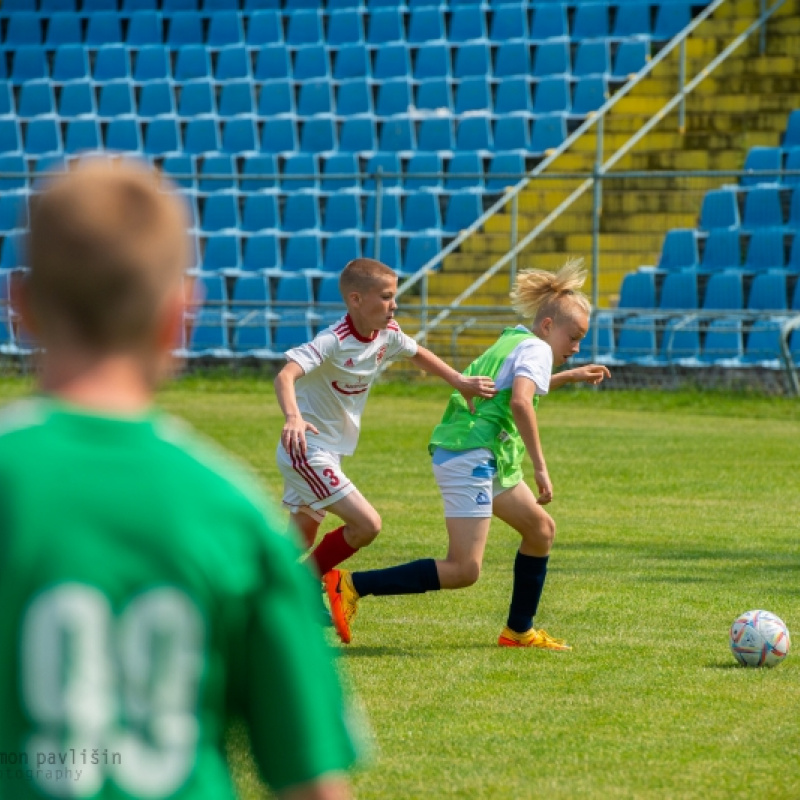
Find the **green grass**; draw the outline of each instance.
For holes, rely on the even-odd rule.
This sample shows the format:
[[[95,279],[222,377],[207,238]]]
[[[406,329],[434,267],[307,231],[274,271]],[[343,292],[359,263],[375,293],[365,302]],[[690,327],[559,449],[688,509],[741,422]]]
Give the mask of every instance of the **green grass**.
[[[730,394],[562,391],[543,401],[539,415],[542,441],[556,492],[550,510],[559,527],[538,624],[575,646],[570,654],[502,650],[494,645],[507,611],[516,533],[494,521],[480,582],[468,590],[402,598],[365,598],[354,626],[354,643],[342,651],[342,665],[370,720],[376,745],[371,763],[353,777],[358,798],[743,798],[800,797],[800,648],[774,671],[737,668],[728,649],[727,631],[736,614],[758,606],[776,612],[800,636],[800,466],[800,403]],[[374,544],[351,561],[354,568],[372,568],[444,553],[446,544],[440,501],[425,452],[426,440],[448,397],[444,387],[379,386],[371,397],[358,453],[344,467],[383,516],[383,531]],[[193,377],[162,393],[161,402],[252,463],[274,495],[281,490],[273,456],[281,421],[268,380],[211,378]],[[246,800],[263,795],[239,745],[235,748],[237,770]],[[0,397],[20,392],[21,383],[4,382]]]

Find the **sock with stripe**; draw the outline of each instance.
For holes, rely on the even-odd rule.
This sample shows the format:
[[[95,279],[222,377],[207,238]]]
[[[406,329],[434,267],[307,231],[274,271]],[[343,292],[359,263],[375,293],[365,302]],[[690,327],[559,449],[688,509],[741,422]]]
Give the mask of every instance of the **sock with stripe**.
[[[358,550],[349,545],[345,539],[343,534],[345,526],[341,526],[323,537],[320,542],[310,555],[317,567],[319,574],[323,575],[353,555]]]
[[[549,556],[542,557],[530,556],[518,552],[514,564],[514,578],[512,596],[507,623],[509,628],[518,633],[524,633],[531,629],[543,589],[546,577]]]
[[[359,596],[371,595],[396,595],[422,593],[441,589],[435,559],[422,559],[386,569],[357,572],[351,574],[353,585]]]

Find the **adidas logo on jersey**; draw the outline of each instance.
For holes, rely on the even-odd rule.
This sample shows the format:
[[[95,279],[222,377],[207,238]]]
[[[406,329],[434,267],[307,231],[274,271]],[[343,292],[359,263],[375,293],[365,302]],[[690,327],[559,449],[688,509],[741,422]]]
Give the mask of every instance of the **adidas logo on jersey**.
[[[349,358],[345,361],[344,366],[347,367],[353,367],[354,363],[352,358]]]

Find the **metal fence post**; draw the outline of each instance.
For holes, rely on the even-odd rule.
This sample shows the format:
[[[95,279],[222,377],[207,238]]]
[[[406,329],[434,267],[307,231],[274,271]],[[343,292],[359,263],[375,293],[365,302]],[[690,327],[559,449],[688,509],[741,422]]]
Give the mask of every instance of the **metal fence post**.
[[[596,128],[596,156],[593,168],[593,201],[592,224],[592,308],[597,310],[599,303],[599,275],[600,245],[600,218],[602,211],[602,170],[604,150],[604,118],[600,116]],[[592,362],[597,360],[599,341],[599,334],[598,327],[595,323],[592,327]]]
[[[376,187],[375,204],[374,238],[373,259],[380,261],[380,236],[382,209],[382,176],[383,170],[381,166],[378,166],[375,176]]]

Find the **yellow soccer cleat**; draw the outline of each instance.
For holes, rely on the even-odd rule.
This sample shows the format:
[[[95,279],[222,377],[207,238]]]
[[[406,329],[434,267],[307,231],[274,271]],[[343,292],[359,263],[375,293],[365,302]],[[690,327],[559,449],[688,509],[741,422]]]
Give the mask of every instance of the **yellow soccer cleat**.
[[[342,642],[348,645],[351,641],[350,623],[357,613],[357,605],[359,596],[354,587],[350,575],[350,571],[334,569],[326,573],[323,577],[323,582],[329,601],[334,628]]]
[[[558,651],[569,651],[573,648],[566,644],[564,640],[557,639],[549,635],[546,631],[533,629],[521,634],[514,631],[506,626],[498,638],[498,645],[502,647],[530,647]]]

